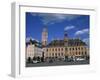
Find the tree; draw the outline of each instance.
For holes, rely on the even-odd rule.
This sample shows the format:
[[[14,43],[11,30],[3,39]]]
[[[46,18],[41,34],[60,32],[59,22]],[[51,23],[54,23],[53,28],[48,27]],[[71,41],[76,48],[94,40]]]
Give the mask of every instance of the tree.
[[[44,62],[44,58],[42,56],[41,58],[41,62]]]
[[[33,60],[36,60],[36,57],[33,57]]]
[[[28,57],[28,62],[31,63],[32,59],[31,61],[31,57]]]
[[[65,56],[65,61],[68,61],[68,56]]]
[[[38,55],[37,60],[40,61],[40,57]]]
[[[86,56],[86,60],[89,60],[90,57],[88,56]]]

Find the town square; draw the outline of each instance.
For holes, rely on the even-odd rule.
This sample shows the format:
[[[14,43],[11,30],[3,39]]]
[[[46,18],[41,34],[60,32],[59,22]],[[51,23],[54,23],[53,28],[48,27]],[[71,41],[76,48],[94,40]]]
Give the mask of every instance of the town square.
[[[26,67],[32,67],[51,66],[68,65],[80,65],[87,64],[91,63],[88,61],[90,60],[89,53],[89,15],[83,15],[67,14],[49,13],[36,13],[26,12],[26,48],[26,54],[25,52],[26,57],[25,62],[26,60]]]

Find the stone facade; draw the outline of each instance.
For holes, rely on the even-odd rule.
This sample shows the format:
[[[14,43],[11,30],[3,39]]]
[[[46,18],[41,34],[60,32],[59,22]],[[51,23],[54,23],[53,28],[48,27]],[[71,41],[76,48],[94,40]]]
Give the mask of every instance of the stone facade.
[[[67,58],[71,57],[70,58],[80,57],[84,57],[89,56],[89,49],[86,43],[79,39],[72,39],[68,38],[67,32],[65,30],[64,35],[64,37],[61,41],[60,39],[58,40],[54,39],[56,40],[52,40],[49,44],[48,42],[47,44],[48,34],[47,28],[44,28],[42,34],[42,39],[41,43],[39,42],[30,40],[26,45],[27,45],[26,50],[27,59],[29,57],[33,58],[34,56],[37,57],[43,57],[45,61],[48,59],[52,59],[56,60],[58,59],[65,60],[66,56]]]
[[[54,58],[58,58],[65,59],[66,55],[68,57],[82,57],[90,55],[89,54],[88,48],[86,44],[79,39],[69,39],[68,42],[66,42],[63,40],[57,40],[53,41],[45,47],[44,46],[43,52],[44,50],[44,57],[47,58],[51,58],[49,57]]]
[[[35,57],[42,57],[42,53],[43,51],[41,46],[42,45],[37,42],[38,41],[32,40],[30,38],[30,41],[26,43],[26,59],[28,59],[30,57],[32,59]]]

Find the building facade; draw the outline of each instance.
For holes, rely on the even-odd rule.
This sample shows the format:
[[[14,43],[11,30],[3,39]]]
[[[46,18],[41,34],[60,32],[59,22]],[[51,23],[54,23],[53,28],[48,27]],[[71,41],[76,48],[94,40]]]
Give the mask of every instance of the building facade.
[[[26,43],[26,59],[28,59],[30,57],[32,59],[35,57],[40,57],[41,59],[43,51],[41,45],[41,43],[37,42],[38,41],[32,40],[30,38],[29,42]]]
[[[87,56],[89,56],[89,51],[87,46],[86,43],[79,39],[72,39],[68,38],[67,32],[65,30],[64,35],[64,39],[62,40],[54,40],[52,41],[43,48],[44,54],[44,58],[45,60],[51,58],[56,59],[65,60],[66,56],[68,58],[70,58],[84,57],[85,58]]]
[[[42,41],[40,42],[35,41],[37,40],[31,40],[30,38],[30,41],[26,43],[26,59],[28,59],[30,57],[32,59],[35,57],[39,57],[41,58],[42,56],[43,60],[44,61],[48,61],[46,60],[51,59],[55,61],[56,60],[66,60],[66,58],[67,58],[71,59],[69,58],[75,59],[79,57],[86,58],[88,55],[89,57],[89,49],[86,43],[79,39],[78,38],[74,39],[70,39],[68,36],[67,32],[65,30],[64,34],[64,38],[60,40],[61,39],[57,40],[58,39],[53,40],[49,43],[47,43],[48,41],[47,42],[48,38],[48,33],[47,28],[44,28],[42,34]]]

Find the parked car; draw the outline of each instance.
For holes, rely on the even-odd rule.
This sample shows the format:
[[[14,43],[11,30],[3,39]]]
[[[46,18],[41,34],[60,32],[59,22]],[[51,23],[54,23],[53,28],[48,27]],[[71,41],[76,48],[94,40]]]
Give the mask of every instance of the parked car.
[[[33,60],[33,63],[39,63],[39,61],[35,60]]]
[[[77,58],[76,61],[84,61],[86,59],[82,58]]]
[[[51,59],[50,58],[49,63],[52,63],[54,61]]]

